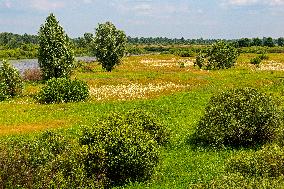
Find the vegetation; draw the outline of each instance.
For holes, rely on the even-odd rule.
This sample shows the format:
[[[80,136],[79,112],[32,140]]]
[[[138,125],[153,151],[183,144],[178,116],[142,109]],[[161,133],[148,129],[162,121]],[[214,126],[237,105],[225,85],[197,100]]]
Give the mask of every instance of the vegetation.
[[[126,47],[126,43],[127,39],[126,36],[123,31],[119,30],[117,30],[115,26],[110,22],[106,22],[105,24],[99,24],[98,28],[96,30],[96,35],[94,39],[93,52],[95,56],[102,65],[102,68],[109,72],[113,70],[115,66],[119,64],[121,61],[121,59],[124,55]]]
[[[11,66],[8,62],[4,60],[0,68],[0,101],[4,100],[8,98],[17,96],[21,94],[22,93],[23,85],[22,80],[18,71],[18,70]]]
[[[245,176],[249,176],[272,177],[276,177],[283,176],[284,170],[284,152],[282,147],[276,144],[271,144],[273,145],[268,145],[264,147],[260,150],[251,152],[241,153],[231,158],[228,162],[226,166],[227,167],[226,169],[230,172],[243,174],[241,175]]]
[[[89,95],[89,91],[87,83],[83,81],[77,80],[72,80],[64,78],[55,78],[48,80],[45,87],[44,86],[36,97],[37,100],[41,103],[48,103],[46,104],[53,103],[62,103],[84,101]]]
[[[1,102],[0,117],[0,147],[1,151],[0,166],[6,165],[0,168],[1,179],[11,186],[23,186],[27,188],[30,186],[51,188],[55,186],[65,188],[75,188],[79,186],[83,188],[93,188],[110,184],[109,179],[103,174],[88,175],[83,161],[88,153],[85,146],[78,143],[78,137],[83,135],[81,128],[90,128],[93,134],[99,131],[94,128],[102,129],[98,119],[107,124],[109,116],[119,115],[116,119],[123,120],[134,117],[132,123],[142,123],[150,117],[158,125],[166,125],[171,131],[170,139],[160,145],[154,140],[153,135],[140,129],[136,132],[142,133],[156,145],[159,156],[159,161],[152,170],[150,178],[145,182],[126,182],[125,188],[213,188],[242,188],[246,187],[259,188],[263,186],[267,188],[281,188],[282,176],[275,177],[244,176],[237,171],[229,171],[228,164],[230,159],[241,154],[247,154],[254,153],[256,147],[249,149],[233,149],[227,148],[215,149],[200,146],[196,148],[186,140],[196,131],[196,127],[204,112],[205,108],[210,98],[223,91],[234,88],[253,87],[258,89],[261,94],[266,93],[278,98],[281,108],[283,108],[283,73],[281,65],[284,61],[282,54],[268,54],[270,61],[282,63],[278,68],[276,63],[273,70],[251,69],[250,59],[258,54],[241,54],[235,68],[208,72],[194,68],[190,63],[194,60],[190,57],[181,57],[169,54],[123,57],[123,64],[117,68],[115,72],[109,73],[102,70],[98,62],[83,64],[75,70],[73,76],[88,83],[90,90],[90,98],[85,102],[43,105],[37,103],[31,98],[39,92],[43,84],[36,82],[28,82],[24,84],[23,95],[11,101]],[[42,134],[41,130],[56,129],[56,133]],[[181,69],[179,63],[184,62],[185,68]],[[269,63],[264,62],[260,68],[264,68]],[[132,109],[141,109],[142,113],[138,113]],[[89,71],[83,69],[87,65]],[[117,114],[108,114],[115,111]],[[9,188],[6,184],[3,188]],[[281,140],[281,136],[277,140]]]
[[[235,147],[244,146],[252,146],[262,144],[271,141],[277,137],[278,130],[282,123],[282,119],[275,102],[270,97],[260,93],[257,90],[249,88],[245,88],[243,89],[234,89],[220,94],[211,98],[209,103],[205,110],[205,114],[198,123],[193,139],[198,143],[205,145],[222,146],[231,146]]]
[[[80,144],[86,147],[86,153],[84,161],[87,169],[87,173],[91,175],[95,174],[107,177],[106,178],[107,185],[122,185],[131,181],[144,181],[150,178],[159,159],[158,143],[153,138],[153,132],[161,132],[161,130],[154,130],[153,125],[154,120],[145,118],[142,112],[138,112],[134,111],[126,114],[126,115],[115,114],[105,118],[95,126],[91,127],[85,128],[81,137],[80,138]],[[130,114],[135,114],[137,117],[130,117]],[[146,128],[153,129],[148,131],[147,132]]]
[[[196,63],[195,63],[200,69],[203,68],[210,70],[215,69],[224,69],[232,67],[235,63],[238,57],[238,53],[236,49],[231,45],[227,44],[223,41],[220,41],[212,45],[210,49],[208,49],[206,53],[199,53],[196,59]]]
[[[45,83],[37,81],[41,79],[40,70],[27,70],[24,74],[23,93],[9,101],[2,101],[0,111],[0,188],[157,188],[284,188],[283,163],[283,130],[284,86],[283,73],[284,67],[283,48],[280,40],[265,38],[230,40],[230,45],[219,41],[211,47],[206,46],[215,40],[198,40],[155,38],[127,38],[132,40],[127,47],[127,55],[136,54],[145,54],[140,56],[130,56],[119,59],[123,63],[113,73],[106,72],[98,62],[79,62],[74,69],[71,78],[52,78]],[[20,45],[17,49],[1,44],[0,54],[10,57],[24,57],[26,52],[37,52],[37,44],[30,41],[28,46]],[[94,39],[93,34],[87,33],[83,37],[73,40],[76,54],[88,54]],[[6,73],[10,73],[8,79],[19,78],[19,74],[4,61]],[[6,95],[10,85],[0,81],[0,99]],[[254,57],[264,60],[257,69],[249,64]],[[215,62],[209,66],[212,71],[197,69],[194,65],[195,59],[206,70],[210,61]],[[6,55],[9,51],[18,53]],[[60,33],[67,38],[62,29]],[[54,18],[52,23],[58,23]],[[240,57],[236,52],[237,47]],[[226,148],[215,148],[222,146]]]
[[[73,51],[71,47],[71,43],[68,37],[64,32],[62,27],[61,27],[53,14],[50,14],[47,18],[45,24],[41,26],[39,33],[39,40],[38,61],[43,75],[43,79],[46,80],[53,78],[53,77],[58,78],[68,78],[71,76],[71,72],[74,67],[74,56]]]

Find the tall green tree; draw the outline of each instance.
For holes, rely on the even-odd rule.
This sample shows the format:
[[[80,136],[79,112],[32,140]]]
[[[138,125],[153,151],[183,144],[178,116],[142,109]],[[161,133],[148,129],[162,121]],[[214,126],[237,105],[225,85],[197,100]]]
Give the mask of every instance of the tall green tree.
[[[126,49],[126,45],[127,39],[125,34],[123,31],[116,29],[115,25],[110,22],[107,22],[103,24],[99,24],[98,28],[96,30],[96,35],[94,38],[94,42],[92,50],[94,55],[95,55],[98,60],[102,65],[102,68],[110,72],[114,69],[114,67],[120,63],[121,59],[124,55]]]
[[[69,78],[74,67],[74,53],[71,46],[71,42],[69,38],[62,28],[54,15],[50,14],[47,18],[44,25],[40,26],[39,37],[39,42],[38,59],[40,67],[43,73],[43,77],[46,81],[51,78]]]

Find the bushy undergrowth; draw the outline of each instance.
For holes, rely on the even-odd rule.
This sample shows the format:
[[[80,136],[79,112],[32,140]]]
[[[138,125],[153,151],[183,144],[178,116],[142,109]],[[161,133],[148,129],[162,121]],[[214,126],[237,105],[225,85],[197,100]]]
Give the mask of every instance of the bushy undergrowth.
[[[242,175],[238,173],[232,173],[230,174],[224,175],[214,179],[209,183],[204,185],[200,184],[192,188],[215,189],[215,188],[222,189],[282,189],[284,186],[284,176],[276,177],[278,178],[258,177],[247,177]]]
[[[6,143],[0,142],[0,188],[106,188],[121,185],[131,181],[144,181],[150,178],[160,158],[159,144],[164,144],[166,140],[162,140],[158,137],[167,136],[161,134],[163,127],[158,125],[155,121],[150,118],[149,113],[134,110],[124,114],[113,114],[91,127],[83,127],[80,136],[76,135],[62,134],[48,131],[31,140],[23,140],[11,141]]]
[[[85,165],[88,169],[87,173],[91,174],[95,172],[106,177],[109,185],[121,185],[131,181],[143,181],[148,179],[152,175],[154,168],[158,162],[159,158],[159,152],[158,150],[159,144],[163,144],[167,141],[168,137],[164,128],[155,122],[148,113],[141,111],[134,110],[126,113],[127,114],[113,114],[99,123],[99,124],[94,127],[88,127],[84,130],[80,139],[80,143],[86,148]]]
[[[43,79],[41,70],[37,68],[31,68],[33,69],[28,69],[24,71],[23,76],[23,80],[28,81],[39,81]]]
[[[239,154],[235,156],[230,159],[226,166],[228,171],[234,173],[239,173],[245,176],[277,177],[282,176],[284,175],[284,149],[276,144],[272,144],[274,145],[268,145],[262,148],[262,149],[255,152],[244,152]]]
[[[255,65],[258,66],[259,66],[260,63],[264,60],[268,60],[269,58],[266,54],[262,53],[262,54],[258,56],[251,59],[250,62],[250,63]]]
[[[276,138],[277,134],[277,130],[282,124],[282,120],[281,115],[275,102],[271,97],[261,93],[255,89],[249,88],[245,88],[241,89],[235,89],[224,92],[211,98],[209,103],[206,107],[204,116],[199,121],[195,132],[191,138],[192,142],[204,145],[223,146],[230,146],[234,147],[260,145],[272,140]]]
[[[6,61],[4,60],[0,68],[0,101],[4,100],[10,97],[14,97],[21,94],[22,92],[23,87],[23,83],[21,78],[19,72]]]
[[[64,78],[55,78],[48,80],[45,87],[44,86],[36,97],[37,100],[41,103],[48,103],[46,104],[53,103],[62,103],[84,101],[89,95],[89,91],[87,83],[83,81],[77,80],[72,80]]]
[[[233,45],[224,42],[224,41],[220,41],[215,43],[205,52],[207,53],[199,53],[197,56],[195,64],[196,65],[201,69],[201,68],[211,70],[224,69],[231,68],[235,63],[237,59],[239,54],[237,50]]]

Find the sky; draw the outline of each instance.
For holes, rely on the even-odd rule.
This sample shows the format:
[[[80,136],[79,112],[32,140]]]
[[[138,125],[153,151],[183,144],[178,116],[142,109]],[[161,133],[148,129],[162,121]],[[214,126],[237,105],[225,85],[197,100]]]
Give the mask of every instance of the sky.
[[[274,37],[272,38],[284,37],[284,0],[0,0],[0,32],[9,32],[21,34],[37,34],[40,26],[44,24],[46,17],[53,12],[68,35],[73,38],[83,36],[84,33],[95,33],[95,29],[99,23],[103,23],[107,21],[113,22],[117,28],[125,31],[126,35],[133,37],[160,37],[179,38],[183,37],[187,39],[198,38],[213,39],[233,39],[245,37],[251,38],[256,37]]]

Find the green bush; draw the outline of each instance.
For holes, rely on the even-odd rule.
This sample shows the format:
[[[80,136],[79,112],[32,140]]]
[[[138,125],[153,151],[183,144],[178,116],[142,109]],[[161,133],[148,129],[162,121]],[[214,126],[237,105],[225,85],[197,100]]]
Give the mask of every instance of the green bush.
[[[10,97],[14,97],[21,94],[22,92],[23,87],[23,83],[21,78],[19,72],[6,61],[4,60],[0,68],[0,101]]]
[[[192,142],[198,143],[203,145],[224,146],[230,146],[234,147],[243,146],[251,146],[268,142],[276,138],[277,134],[277,129],[281,126],[282,122],[280,112],[276,103],[271,97],[261,93],[255,89],[249,88],[245,88],[241,89],[235,89],[224,92],[211,98],[209,103],[206,108],[204,116],[199,121],[195,132],[191,138]]]
[[[194,188],[213,189],[217,188],[220,189],[283,189],[284,185],[284,176],[276,177],[278,178],[262,177],[247,177],[240,174],[233,173],[231,174],[226,174],[213,179],[207,184],[201,184]]]
[[[241,153],[231,158],[228,162],[226,166],[227,171],[234,173],[239,173],[243,175],[244,176],[251,176],[272,177],[276,177],[283,176],[284,174],[284,149],[276,144],[272,144],[274,145],[269,145],[264,147],[260,150],[255,152],[249,152],[251,153],[245,152]]]
[[[259,66],[259,65],[261,62],[262,61],[260,57],[259,56],[252,58],[250,61],[250,63],[255,65],[258,66]]]
[[[77,80],[72,80],[64,78],[55,78],[48,80],[45,87],[44,86],[36,97],[37,100],[41,103],[62,103],[83,101],[89,96],[89,92],[87,83],[83,81]]]
[[[197,57],[195,65],[197,65],[200,69],[202,68],[210,70],[222,69],[226,69],[232,67],[235,63],[237,59],[239,54],[237,50],[233,45],[226,43],[223,41],[219,41],[215,43],[204,53],[200,52]]]
[[[77,187],[86,188],[101,188],[102,186],[100,179],[88,177],[83,166],[82,157],[82,150],[78,144],[77,140],[71,137],[67,137],[58,133],[47,131],[32,140],[19,141],[15,141],[3,144],[2,142],[0,145],[0,188],[79,188]]]
[[[127,124],[133,127],[138,128],[139,128],[145,132],[149,133],[153,139],[157,141],[159,145],[163,145],[167,143],[169,141],[170,133],[169,129],[166,128],[159,120],[154,114],[145,111],[140,109],[135,109],[127,112],[123,114],[116,114],[114,113],[107,119],[110,120],[109,124],[114,125],[121,125],[126,123]]]
[[[268,55],[267,55],[263,53],[260,53],[262,54],[258,56],[251,59],[250,62],[250,63],[255,65],[258,66],[260,65],[258,64],[260,64],[262,60],[268,60],[269,59]]]
[[[116,114],[100,122],[94,127],[88,127],[84,128],[80,140],[83,149],[86,148],[85,153],[85,167],[89,175],[102,175],[106,177],[109,185],[121,185],[131,181],[143,181],[149,179],[159,159],[158,144],[153,138],[153,133],[143,131],[147,129],[150,131],[153,129],[151,124],[143,130],[140,124],[143,124],[143,116],[135,113],[130,113],[124,117]],[[133,119],[129,118],[130,114],[134,115]]]

